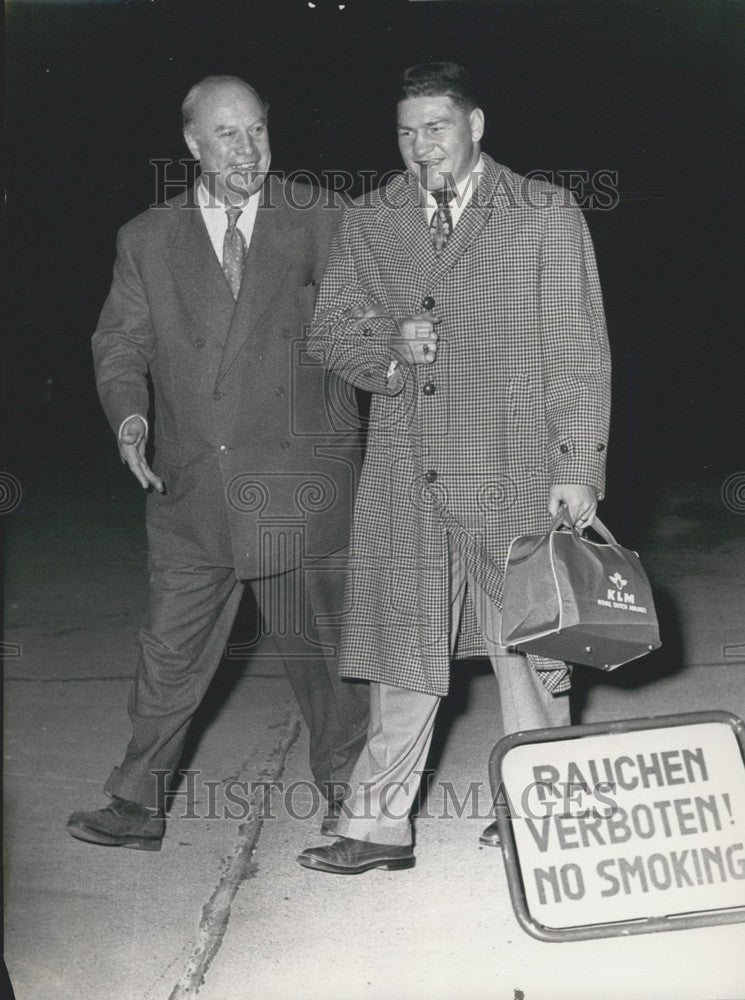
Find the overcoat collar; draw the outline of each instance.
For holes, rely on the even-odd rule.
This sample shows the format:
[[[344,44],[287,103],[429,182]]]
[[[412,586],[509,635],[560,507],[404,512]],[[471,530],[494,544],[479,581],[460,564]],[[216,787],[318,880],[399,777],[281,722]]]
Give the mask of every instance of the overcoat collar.
[[[441,253],[437,254],[433,247],[418,181],[407,171],[386,188],[386,201],[391,211],[391,226],[396,242],[400,244],[425,275],[429,284],[434,284],[452,268],[482,231],[492,213],[514,208],[518,204],[517,175],[498,164],[486,154],[482,154],[484,165],[479,181],[454,230]]]

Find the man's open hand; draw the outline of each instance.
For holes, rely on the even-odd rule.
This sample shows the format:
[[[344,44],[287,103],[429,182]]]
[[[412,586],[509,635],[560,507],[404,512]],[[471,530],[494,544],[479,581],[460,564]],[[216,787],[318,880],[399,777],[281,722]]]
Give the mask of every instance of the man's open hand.
[[[161,478],[155,475],[148,465],[145,456],[145,447],[147,439],[146,425],[140,416],[134,416],[125,421],[120,430],[119,439],[119,451],[123,462],[127,464],[132,472],[145,490],[151,485],[159,492],[164,492],[164,484]]]
[[[553,518],[557,515],[561,503],[564,502],[567,506],[569,516],[578,532],[592,525],[597,508],[597,496],[594,488],[586,485],[572,484],[557,484],[550,487],[549,502],[549,512]]]

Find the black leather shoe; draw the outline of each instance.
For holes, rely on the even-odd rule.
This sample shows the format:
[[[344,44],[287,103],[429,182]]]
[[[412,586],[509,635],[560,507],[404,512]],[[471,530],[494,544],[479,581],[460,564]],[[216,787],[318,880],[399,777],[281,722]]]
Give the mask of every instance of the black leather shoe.
[[[77,811],[71,814],[67,824],[67,829],[73,837],[88,842],[106,846],[117,846],[140,850],[159,851],[165,828],[165,818],[154,811],[137,803],[115,797],[102,809],[94,811]]]
[[[381,868],[385,870],[399,870],[411,868],[416,864],[412,846],[394,846],[360,841],[342,836],[331,845],[306,849],[298,857],[298,862],[304,867],[326,872],[340,874],[358,874],[374,868]]]
[[[501,841],[498,826],[496,821],[494,821],[485,828],[479,839],[479,843],[485,846],[500,847]]]

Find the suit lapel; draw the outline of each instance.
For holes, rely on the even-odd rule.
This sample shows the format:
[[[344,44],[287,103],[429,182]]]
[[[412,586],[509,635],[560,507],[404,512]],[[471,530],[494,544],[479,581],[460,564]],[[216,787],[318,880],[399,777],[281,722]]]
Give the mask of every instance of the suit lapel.
[[[217,378],[217,385],[224,378],[244,346],[251,332],[278,290],[293,259],[294,241],[291,237],[296,225],[286,201],[283,186],[277,177],[269,177],[269,192],[262,192],[248,253],[239,295],[230,322],[222,360]]]
[[[500,212],[515,207],[518,202],[517,193],[513,188],[511,172],[497,165],[491,158],[484,154],[484,170],[468,204],[464,209],[450,238],[440,254],[435,254],[417,181],[410,174],[403,175],[400,189],[393,194],[394,206],[390,219],[395,241],[425,276],[428,285],[434,285],[453,267],[482,232],[493,212]]]
[[[433,284],[440,280],[457,262],[480,235],[494,211],[501,211],[514,204],[510,193],[503,184],[503,174],[491,158],[483,155],[484,169],[468,203],[464,209],[452,234],[440,255],[436,255],[431,274],[431,280]]]
[[[188,310],[199,326],[211,335],[221,344],[225,344],[234,310],[235,303],[192,193],[183,204],[176,204],[170,211],[174,213],[174,220],[169,244],[167,262]]]
[[[391,234],[394,246],[401,252],[425,275],[429,273],[436,263],[437,257],[433,248],[420,187],[417,181],[408,173],[402,175],[392,191],[388,189],[386,193],[390,200],[392,211],[385,216],[386,221],[390,221]]]

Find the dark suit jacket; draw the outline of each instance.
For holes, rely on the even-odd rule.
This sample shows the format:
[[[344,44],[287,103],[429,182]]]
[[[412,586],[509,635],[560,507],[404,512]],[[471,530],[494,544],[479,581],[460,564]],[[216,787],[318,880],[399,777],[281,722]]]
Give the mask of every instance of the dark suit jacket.
[[[271,177],[263,189],[238,302],[234,301],[191,191],[141,214],[120,230],[112,286],[92,340],[97,384],[104,409],[115,433],[124,419],[154,406],[154,468],[166,482],[166,495],[154,493],[148,498],[148,537],[151,558],[162,564],[233,566],[239,578],[253,578],[293,568],[304,558],[326,555],[346,545],[360,455],[356,405],[348,388],[309,359],[303,346],[329,244],[341,216],[325,192]]]

